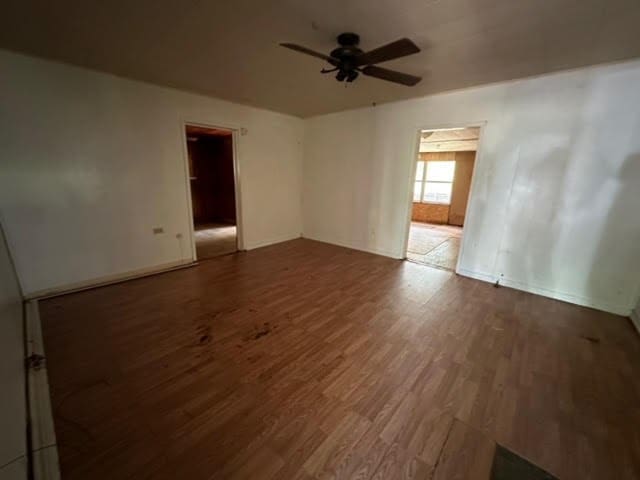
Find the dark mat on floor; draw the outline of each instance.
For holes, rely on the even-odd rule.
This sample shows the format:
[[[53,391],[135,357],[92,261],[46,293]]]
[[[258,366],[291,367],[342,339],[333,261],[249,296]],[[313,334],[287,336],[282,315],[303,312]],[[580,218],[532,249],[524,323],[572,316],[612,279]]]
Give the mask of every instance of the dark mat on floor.
[[[491,480],[558,480],[557,478],[514,453],[497,444],[493,462]]]

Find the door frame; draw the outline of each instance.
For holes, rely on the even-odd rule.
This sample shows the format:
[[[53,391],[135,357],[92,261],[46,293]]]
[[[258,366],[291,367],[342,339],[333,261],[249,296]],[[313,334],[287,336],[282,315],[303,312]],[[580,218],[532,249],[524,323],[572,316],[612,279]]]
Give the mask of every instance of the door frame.
[[[474,200],[474,193],[478,179],[477,173],[483,154],[483,144],[486,126],[488,122],[484,121],[459,122],[444,124],[437,124],[434,126],[424,126],[418,127],[414,143],[413,152],[411,159],[412,163],[410,168],[409,187],[407,196],[408,204],[403,242],[403,246],[401,257],[403,260],[407,260],[407,253],[411,222],[413,202],[413,191],[421,138],[421,133],[426,130],[440,130],[456,128],[460,128],[479,127],[479,134],[478,145],[474,162],[470,187],[468,197],[467,205],[465,209],[465,225],[470,217],[471,207]],[[465,250],[466,245],[469,241],[469,236],[464,233],[464,225],[463,230],[462,240],[458,257],[454,272],[458,273]]]
[[[183,162],[185,183],[186,187],[188,220],[191,251],[191,257],[193,262],[197,262],[197,255],[195,237],[195,226],[194,222],[188,152],[186,128],[190,126],[230,131],[232,138],[232,146],[236,219],[236,247],[237,251],[241,251],[245,250],[244,241],[244,229],[241,197],[240,164],[238,150],[238,136],[243,134],[245,129],[235,125],[230,125],[222,123],[205,123],[198,121],[184,120],[180,122],[183,154]]]

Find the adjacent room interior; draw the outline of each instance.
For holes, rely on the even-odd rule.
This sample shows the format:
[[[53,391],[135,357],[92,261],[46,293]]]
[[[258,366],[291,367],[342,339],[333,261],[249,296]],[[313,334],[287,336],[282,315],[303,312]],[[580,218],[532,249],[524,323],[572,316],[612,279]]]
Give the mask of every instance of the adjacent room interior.
[[[0,480],[639,480],[640,473],[640,2],[636,0],[397,0],[117,2],[5,0],[0,18]]]
[[[197,259],[201,260],[237,251],[237,239],[236,188],[232,130],[186,125],[186,133],[191,201]]]
[[[476,156],[480,132],[480,127],[461,127],[432,130],[422,130],[420,134],[411,211],[411,219],[406,256],[408,260],[421,264],[452,271],[456,269]]]

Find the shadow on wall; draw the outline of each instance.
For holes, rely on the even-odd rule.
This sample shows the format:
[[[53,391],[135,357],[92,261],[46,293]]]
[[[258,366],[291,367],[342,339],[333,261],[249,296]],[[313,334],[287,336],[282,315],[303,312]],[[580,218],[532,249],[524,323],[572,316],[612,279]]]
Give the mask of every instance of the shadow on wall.
[[[637,273],[632,281],[636,281],[635,298],[630,299],[632,308],[639,303],[640,271],[640,152],[628,156],[616,173],[612,173],[611,180],[616,182],[616,195],[609,207],[593,260],[592,274],[588,277],[587,292],[594,297],[607,288],[611,278],[616,278],[616,293],[623,292],[628,286],[628,279],[621,276],[620,269]],[[619,256],[625,252],[629,253],[614,264],[611,260],[612,254]],[[627,218],[628,212],[634,212],[634,218]],[[609,273],[604,279],[600,274],[602,271]]]
[[[392,158],[396,155],[395,144],[384,141],[381,135],[376,134],[385,127],[374,113],[371,123],[358,125],[358,129],[362,131],[364,142],[357,144],[359,150],[364,144],[368,150],[368,155],[361,155],[355,154],[352,158],[359,159],[359,163],[352,164],[354,169],[351,173],[351,178],[357,178],[357,190],[352,191],[353,198],[354,212],[366,212],[366,218],[362,218],[362,224],[354,222],[351,225],[350,239],[356,239],[356,244],[361,244],[374,251],[380,251],[380,245],[384,243],[381,239],[387,229],[382,213],[384,203],[389,197],[387,181],[396,173],[389,170],[396,165],[389,166],[385,159]]]
[[[499,236],[499,245],[493,273],[517,284],[555,296],[561,296],[577,303],[593,304],[597,308],[625,313],[637,299],[640,287],[637,273],[640,269],[640,224],[637,212],[640,207],[640,155],[634,133],[637,129],[637,114],[629,108],[627,96],[610,93],[610,83],[617,81],[614,77],[586,85],[580,92],[568,88],[563,99],[553,100],[543,93],[534,100],[514,95],[514,111],[499,125],[502,141],[499,152],[488,152],[504,162],[495,162],[484,180],[488,189],[493,184],[511,185],[511,192],[504,197],[503,230]],[[605,120],[616,115],[627,120],[623,126]],[[500,164],[510,166],[511,182],[506,178],[507,172],[499,172]],[[546,118],[546,113],[551,110],[559,112],[556,117]]]
[[[554,270],[554,249],[563,235],[562,204],[565,190],[570,148],[557,147],[551,149],[542,159],[528,164],[526,152],[522,152],[523,158],[519,158],[512,187],[513,191],[506,215],[508,225],[520,226],[508,231],[500,252],[498,252],[508,263],[502,265],[500,270],[508,272],[508,276],[513,277],[519,272],[519,281],[529,285],[555,285]]]
[[[581,171],[590,168],[574,150],[572,141],[571,146],[552,149],[540,162],[522,157],[514,175],[513,192],[505,214],[505,227],[495,273],[532,287],[543,287],[557,293],[565,293],[568,285],[576,284],[580,289],[575,294],[604,308],[623,310],[629,302],[636,303],[638,298],[630,299],[623,296],[630,288],[629,281],[638,282],[638,277],[629,280],[628,271],[640,272],[640,226],[637,218],[628,218],[628,213],[640,208],[640,154],[629,155],[615,172],[602,158],[599,170],[591,170],[590,178],[583,178]]]

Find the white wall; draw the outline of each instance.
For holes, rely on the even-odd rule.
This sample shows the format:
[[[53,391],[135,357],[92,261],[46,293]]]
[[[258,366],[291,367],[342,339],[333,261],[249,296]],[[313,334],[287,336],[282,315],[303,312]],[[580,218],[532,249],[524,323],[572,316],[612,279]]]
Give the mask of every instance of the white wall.
[[[485,121],[466,223],[459,273],[491,281],[501,277],[503,284],[628,316],[640,293],[640,137],[640,61],[635,61],[477,88],[312,118],[306,121],[303,199],[304,236],[397,257],[403,254],[410,195],[413,160],[419,127],[461,126]]]
[[[0,479],[27,479],[26,460],[26,420],[25,387],[22,298],[0,224]]]
[[[301,229],[301,178],[303,121],[297,118],[142,83],[0,50],[0,207],[25,295],[135,271],[183,262],[192,258],[183,150],[182,121],[247,128],[247,135],[238,137],[237,153],[240,163],[241,197],[245,247],[250,248],[300,236]],[[165,235],[151,235],[154,226],[164,226]]]
[[[460,273],[492,281],[501,276],[504,284],[627,315],[640,295],[640,217],[637,213],[640,206],[640,61],[594,68],[478,88],[302,120],[296,118],[7,52],[0,51],[0,207],[25,294],[33,293],[190,260],[191,252],[181,124],[185,121],[247,128],[249,134],[238,137],[245,243],[248,248],[296,237],[304,230],[304,236],[398,257],[403,254],[417,129],[485,122],[465,233]],[[151,235],[154,226],[164,226],[165,235]]]

